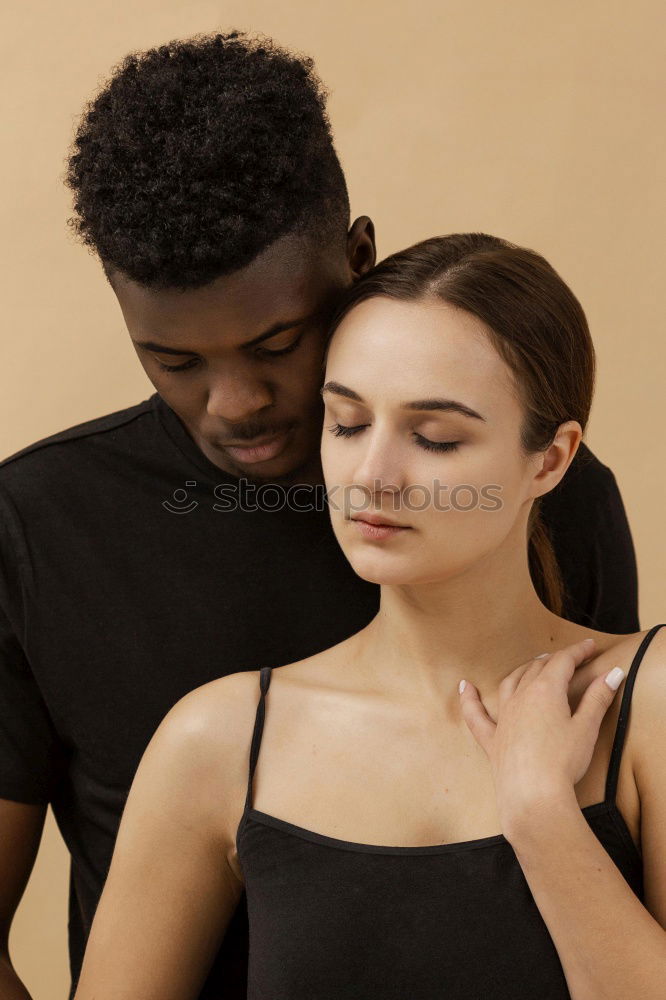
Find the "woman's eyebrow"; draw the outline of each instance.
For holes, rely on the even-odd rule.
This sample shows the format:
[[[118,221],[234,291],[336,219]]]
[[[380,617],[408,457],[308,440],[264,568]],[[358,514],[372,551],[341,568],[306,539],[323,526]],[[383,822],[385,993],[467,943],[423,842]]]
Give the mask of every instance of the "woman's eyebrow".
[[[456,400],[436,398],[431,398],[402,403],[400,408],[418,411],[437,411],[456,412],[468,417],[485,421],[485,417],[470,407]],[[361,403],[365,403],[361,396],[353,390],[335,381],[328,381],[322,387],[320,391],[322,395],[327,391]]]

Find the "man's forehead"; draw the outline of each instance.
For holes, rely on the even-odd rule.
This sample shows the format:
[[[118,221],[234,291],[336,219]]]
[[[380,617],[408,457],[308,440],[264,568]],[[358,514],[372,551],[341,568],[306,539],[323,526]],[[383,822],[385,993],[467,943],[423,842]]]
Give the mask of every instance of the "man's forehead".
[[[323,260],[311,257],[292,258],[290,267],[279,256],[271,263],[264,259],[229,275],[225,275],[200,288],[183,290],[146,288],[123,278],[115,282],[115,291],[133,339],[154,338],[158,334],[167,340],[188,335],[210,335],[233,343],[257,336],[274,325],[298,321],[325,308],[341,289],[334,270]]]

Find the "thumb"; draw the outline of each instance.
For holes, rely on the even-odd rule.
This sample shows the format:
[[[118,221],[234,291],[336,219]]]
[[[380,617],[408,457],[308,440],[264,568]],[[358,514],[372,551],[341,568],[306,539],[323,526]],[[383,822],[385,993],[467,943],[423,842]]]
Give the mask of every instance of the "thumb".
[[[604,717],[614,699],[618,689],[624,678],[624,672],[620,667],[616,667],[607,674],[599,676],[592,681],[584,693],[574,716],[586,729],[591,729],[598,732]]]
[[[484,750],[489,753],[490,745],[496,729],[496,725],[490,717],[482,703],[477,690],[473,684],[463,681],[459,687],[461,710],[463,718],[475,739]]]

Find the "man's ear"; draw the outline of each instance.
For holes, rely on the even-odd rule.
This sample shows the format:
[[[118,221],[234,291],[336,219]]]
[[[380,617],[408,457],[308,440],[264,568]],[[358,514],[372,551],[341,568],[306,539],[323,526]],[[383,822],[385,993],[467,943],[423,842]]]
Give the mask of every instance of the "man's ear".
[[[372,220],[366,216],[361,216],[354,221],[348,233],[347,240],[347,256],[352,278],[354,282],[374,266],[376,259],[375,229]]]
[[[534,499],[551,491],[562,479],[574,458],[582,439],[582,427],[577,421],[568,421],[560,425],[550,446],[538,455],[539,460],[536,473],[533,479]]]

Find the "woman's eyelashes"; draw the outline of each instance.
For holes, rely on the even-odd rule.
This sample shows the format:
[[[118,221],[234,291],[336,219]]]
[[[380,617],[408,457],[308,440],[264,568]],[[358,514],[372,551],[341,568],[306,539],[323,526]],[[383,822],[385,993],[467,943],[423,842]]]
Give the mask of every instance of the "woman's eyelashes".
[[[455,451],[459,446],[461,442],[457,441],[438,442],[434,442],[427,438],[417,432],[412,432],[412,436],[418,445],[425,450],[435,452],[448,452]],[[349,438],[359,433],[369,425],[346,426],[336,422],[327,429],[337,437],[345,437]]]
[[[413,435],[419,445],[426,450],[437,452],[448,452],[457,450],[461,442],[457,441],[443,442],[434,442],[424,437],[416,432],[413,432]]]
[[[270,359],[283,356],[291,353],[296,350],[300,343],[303,335],[301,334],[291,343],[283,348],[273,350],[262,347],[257,347],[254,352],[256,356],[262,359]],[[188,370],[197,366],[201,360],[197,358],[193,358],[179,365],[168,365],[156,358],[154,359],[161,370],[168,372],[179,372]]]

